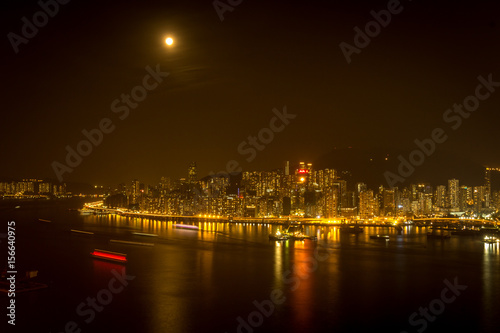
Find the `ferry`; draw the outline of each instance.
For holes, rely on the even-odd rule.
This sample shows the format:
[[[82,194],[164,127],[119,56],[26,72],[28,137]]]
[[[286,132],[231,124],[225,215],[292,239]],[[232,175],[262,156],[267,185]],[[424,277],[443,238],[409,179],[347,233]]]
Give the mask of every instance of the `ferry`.
[[[480,231],[478,230],[468,229],[465,229],[461,230],[452,231],[451,234],[451,235],[458,236],[476,236],[480,235]]]
[[[498,227],[494,226],[495,227],[484,227],[484,226],[480,229],[480,233],[484,235],[493,234],[498,234],[499,232],[499,231]]]
[[[389,239],[389,235],[382,235],[376,234],[378,235],[370,235],[370,239],[381,240],[388,241]]]
[[[196,230],[196,231],[201,229],[199,227],[194,225],[178,224],[172,224],[173,228],[182,229]]]
[[[364,228],[357,225],[350,226],[348,225],[344,225],[339,228],[340,232],[351,233],[355,234],[359,233],[363,233],[364,229]]]
[[[283,234],[288,235],[289,238],[293,240],[303,240],[307,239],[312,240],[317,240],[317,236],[309,236],[305,234],[304,235],[303,225],[296,223],[291,222],[288,226],[286,226],[283,231]]]
[[[74,233],[82,234],[87,235],[94,235],[94,233],[92,232],[85,231],[73,229],[69,230]]]
[[[287,240],[289,239],[289,235],[281,233],[279,230],[275,233],[277,234],[270,234],[269,236],[269,240],[282,241]]]
[[[154,237],[158,237],[158,235],[156,234],[145,233],[137,232],[132,232],[133,235],[139,236]]]
[[[94,212],[92,210],[84,209],[80,209],[78,210],[81,216],[82,215],[92,215]]]
[[[150,246],[154,246],[154,243],[140,242],[131,241],[121,240],[112,239],[111,238],[110,243],[117,243],[129,245]]]
[[[490,244],[495,244],[500,242],[500,239],[498,237],[492,236],[485,236],[483,240],[483,242]]]
[[[117,262],[122,263],[126,263],[127,261],[127,256],[126,254],[108,251],[97,249],[93,249],[95,250],[89,254],[94,258],[104,260]]]

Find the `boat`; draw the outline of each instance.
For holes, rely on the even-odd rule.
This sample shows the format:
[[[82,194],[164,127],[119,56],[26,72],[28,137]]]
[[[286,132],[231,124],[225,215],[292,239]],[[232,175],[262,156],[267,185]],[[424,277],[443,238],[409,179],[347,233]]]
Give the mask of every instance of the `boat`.
[[[305,234],[304,235],[303,225],[296,223],[292,222],[284,228],[282,234],[288,235],[289,239],[296,240],[306,240],[304,239],[313,240],[317,240],[317,236],[309,236]]]
[[[141,242],[129,241],[123,240],[119,240],[111,239],[110,242],[113,243],[118,243],[130,245],[148,246],[154,246],[154,243]]]
[[[288,240],[290,235],[282,233],[278,230],[275,234],[270,234],[269,236],[269,240],[281,241]]]
[[[427,238],[430,239],[449,239],[451,236],[448,234],[432,233],[428,232],[430,233],[427,233]]]
[[[122,263],[126,263],[127,261],[127,256],[126,254],[108,251],[98,249],[94,249],[94,251],[90,253],[93,258],[104,260],[117,262]]]
[[[80,209],[78,210],[81,216],[82,215],[92,215],[94,212],[92,210],[86,209]]]
[[[156,234],[145,233],[137,232],[132,232],[133,235],[139,236],[154,237],[158,237],[158,235]]]
[[[293,235],[289,235],[289,238],[293,240],[302,240],[306,239],[306,236],[302,234],[291,234]]]
[[[430,226],[430,229],[435,230],[447,230],[447,231],[451,230],[455,230],[457,229],[453,227],[449,227],[435,226]]]
[[[497,234],[499,233],[499,229],[496,227],[483,227],[480,229],[480,233],[484,235],[487,234]]]
[[[451,235],[458,236],[476,236],[480,235],[480,231],[479,230],[465,229],[463,230],[459,230],[453,231],[452,230]]]
[[[389,235],[382,235],[376,234],[378,235],[369,235],[370,239],[380,240],[384,240],[385,241],[389,240]]]
[[[286,235],[271,235],[273,234],[269,235],[269,240],[282,241],[288,240],[290,238]]]
[[[89,235],[94,235],[94,233],[92,232],[85,231],[73,229],[69,230],[74,233]]]
[[[343,225],[339,228],[340,232],[357,234],[358,233],[362,233],[364,229],[364,228],[357,225]]]
[[[483,240],[483,242],[490,244],[495,244],[500,242],[500,239],[498,237],[492,236],[485,236]]]
[[[291,223],[283,229],[283,234],[287,235],[290,239],[295,240],[304,240],[306,236],[303,233],[303,226],[299,224],[295,224]]]
[[[316,241],[318,240],[318,237],[314,235],[315,236],[305,236],[305,239]]]
[[[184,229],[195,230],[199,230],[199,227],[194,225],[177,224],[173,224],[173,228]]]

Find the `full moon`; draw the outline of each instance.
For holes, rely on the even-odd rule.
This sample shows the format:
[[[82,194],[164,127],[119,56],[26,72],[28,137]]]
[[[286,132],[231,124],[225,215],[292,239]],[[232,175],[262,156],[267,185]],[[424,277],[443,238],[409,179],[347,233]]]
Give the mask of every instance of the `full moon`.
[[[169,37],[166,39],[166,44],[168,45],[172,45],[173,43],[173,39]]]

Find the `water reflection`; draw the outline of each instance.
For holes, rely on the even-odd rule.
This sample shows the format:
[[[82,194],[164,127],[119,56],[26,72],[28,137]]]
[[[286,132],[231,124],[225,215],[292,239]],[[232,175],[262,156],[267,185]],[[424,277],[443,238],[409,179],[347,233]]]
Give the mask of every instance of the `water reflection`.
[[[288,241],[284,242],[279,241],[275,241],[274,258],[274,288],[277,289],[283,290],[284,288],[284,283],[283,278],[282,276],[284,271],[283,268],[284,267],[283,262],[283,253],[284,249],[283,249],[285,245],[288,245]]]
[[[500,261],[499,259],[500,251],[500,245],[497,243],[492,244],[484,243],[483,248],[482,278],[483,282],[482,289],[482,302],[485,324],[497,315],[495,310],[496,300],[494,296],[498,291],[498,282],[499,274],[498,269]]]
[[[292,248],[293,252],[294,276],[298,278],[298,286],[296,290],[291,292],[289,297],[295,323],[299,327],[306,329],[313,316],[314,290],[314,286],[317,276],[315,273],[318,267],[318,263],[313,254],[314,250],[314,243],[310,241],[295,241]]]
[[[318,240],[270,242],[267,236],[281,226],[249,223],[224,223],[206,220],[165,221],[117,216],[111,216],[107,219],[99,216],[87,216],[80,220],[89,228],[116,238],[138,232],[159,234],[158,243],[146,253],[143,248],[127,247],[130,260],[128,267],[133,267],[138,277],[128,292],[135,292],[134,309],[145,309],[141,324],[149,331],[176,331],[191,332],[206,325],[207,331],[236,332],[236,316],[246,316],[254,310],[253,300],[264,300],[274,288],[285,292],[286,300],[255,332],[277,331],[281,329],[291,332],[310,331],[363,331],[372,326],[357,319],[367,313],[379,329],[389,320],[388,313],[398,312],[396,319],[407,325],[409,314],[438,296],[443,278],[451,279],[456,276],[470,286],[461,299],[446,312],[446,320],[453,318],[457,323],[461,318],[458,308],[463,307],[487,327],[498,321],[496,315],[499,309],[500,249],[498,245],[483,244],[477,239],[453,237],[447,240],[427,240],[425,228],[405,227],[401,235],[389,228],[365,228],[364,233],[357,235],[340,233],[337,226],[305,226],[304,234],[317,236]],[[109,271],[114,264],[97,261],[93,265],[96,276],[109,276]],[[368,237],[374,234],[390,234],[389,242],[377,242]],[[199,226],[199,231],[174,228],[177,223]],[[319,250],[322,260],[316,260],[314,249],[329,247],[332,251]],[[84,244],[93,238],[82,238],[78,241]],[[222,323],[219,330],[215,323]]]

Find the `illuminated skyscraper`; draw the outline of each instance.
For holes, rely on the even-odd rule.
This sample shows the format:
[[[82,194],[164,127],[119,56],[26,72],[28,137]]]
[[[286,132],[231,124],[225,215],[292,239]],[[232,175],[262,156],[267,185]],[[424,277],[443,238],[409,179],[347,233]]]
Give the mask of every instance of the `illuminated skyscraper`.
[[[492,187],[496,190],[498,190],[498,182],[493,181],[493,187],[492,184],[492,172],[493,174],[496,172],[500,172],[500,168],[485,167],[485,185],[484,183],[486,199],[489,207],[489,203],[492,199]],[[495,185],[497,185],[497,188],[495,188]]]
[[[327,188],[324,190],[323,201],[324,199],[323,216],[326,218],[334,218],[338,216],[339,201],[338,188],[332,186]]]
[[[131,189],[130,204],[136,204],[139,202],[140,192],[140,182],[136,179],[132,181]]]
[[[382,203],[383,215],[386,216],[394,216],[395,214],[395,192],[394,190],[384,189],[382,195]]]
[[[491,194],[491,169],[493,168],[486,167],[485,170],[485,183],[484,185],[488,194]]]
[[[459,180],[457,179],[450,179],[452,180],[448,180],[448,194],[450,209],[453,211],[457,211],[459,208]]]
[[[442,185],[440,185],[436,187],[435,203],[435,207],[436,206],[440,208],[446,208],[447,206],[447,191],[446,186]]]
[[[475,186],[473,190],[474,205],[474,209],[476,212],[480,212],[482,208],[487,208],[487,200],[486,186]]]
[[[371,190],[367,190],[360,193],[359,208],[359,212],[360,218],[365,219],[373,218],[375,211],[376,201],[374,198],[373,191]]]
[[[468,207],[473,205],[473,191],[472,187],[468,186],[460,186],[459,207],[461,211],[467,211]]]
[[[197,179],[197,171],[196,162],[192,162],[189,166],[188,171],[188,183],[191,184],[192,184],[196,183]]]
[[[312,174],[312,163],[308,163],[307,166],[304,162],[300,162],[299,164],[299,168],[297,169],[295,173],[297,178],[297,183],[302,185],[306,185],[308,182]]]

